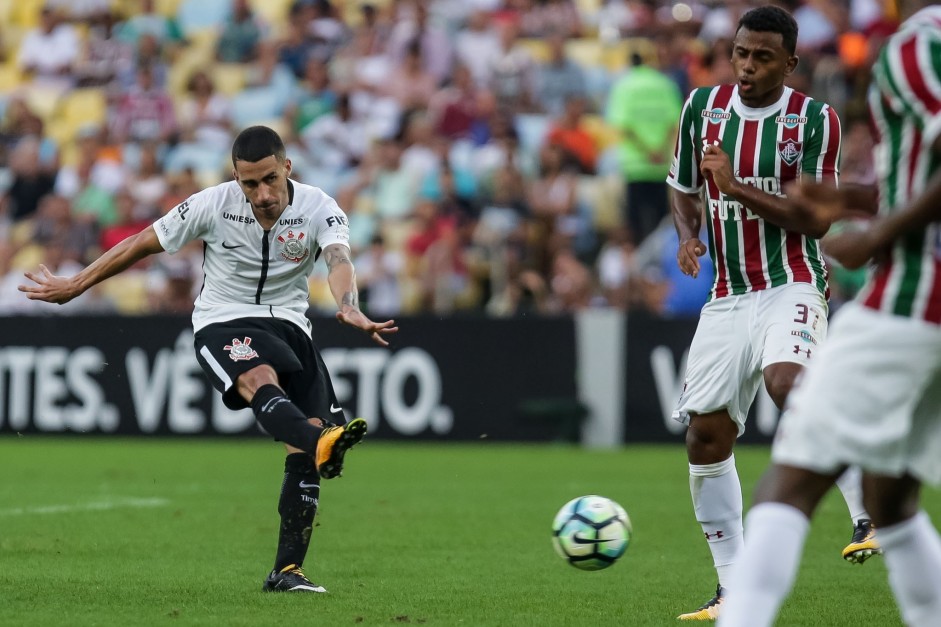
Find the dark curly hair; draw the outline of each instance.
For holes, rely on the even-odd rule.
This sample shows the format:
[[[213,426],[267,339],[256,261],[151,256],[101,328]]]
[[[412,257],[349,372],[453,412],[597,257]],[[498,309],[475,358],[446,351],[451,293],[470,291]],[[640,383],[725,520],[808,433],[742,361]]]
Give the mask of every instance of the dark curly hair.
[[[783,9],[775,6],[763,6],[748,11],[740,18],[736,31],[736,35],[741,28],[756,32],[771,32],[781,34],[783,46],[788,53],[793,56],[795,52],[798,33],[798,25],[792,15]]]

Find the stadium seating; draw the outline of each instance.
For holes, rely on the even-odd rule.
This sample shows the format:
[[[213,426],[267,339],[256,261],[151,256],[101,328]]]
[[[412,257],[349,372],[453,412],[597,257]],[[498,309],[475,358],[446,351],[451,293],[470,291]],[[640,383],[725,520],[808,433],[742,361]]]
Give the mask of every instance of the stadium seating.
[[[250,4],[253,11],[265,21],[269,25],[276,26],[285,22],[288,16],[293,0],[251,0]]]
[[[224,23],[231,11],[231,0],[182,0],[178,7],[176,16],[178,24],[185,36],[189,37],[194,32],[216,27]]]
[[[105,93],[101,89],[91,88],[85,88],[71,91],[61,97],[52,113],[47,130],[47,134],[59,143],[63,144],[73,141],[81,128],[90,125],[100,125],[105,123],[107,119],[107,101]]]

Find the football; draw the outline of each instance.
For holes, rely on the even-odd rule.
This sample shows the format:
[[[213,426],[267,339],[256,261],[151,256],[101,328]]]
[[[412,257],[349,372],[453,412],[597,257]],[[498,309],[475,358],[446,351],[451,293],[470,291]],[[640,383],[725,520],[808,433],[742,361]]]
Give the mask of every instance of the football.
[[[574,499],[565,504],[555,517],[552,527],[553,535],[553,544],[557,553],[573,566],[583,570],[593,571],[607,568],[616,562],[625,552],[631,540],[632,534],[632,525],[624,508],[614,501],[605,497],[596,495],[586,495]]]

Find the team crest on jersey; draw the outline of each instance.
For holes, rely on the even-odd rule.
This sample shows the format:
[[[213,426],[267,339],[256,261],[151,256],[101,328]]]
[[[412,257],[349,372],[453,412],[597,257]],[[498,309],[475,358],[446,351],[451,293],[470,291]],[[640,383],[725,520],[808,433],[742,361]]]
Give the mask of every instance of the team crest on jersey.
[[[224,346],[224,350],[229,351],[229,356],[233,361],[248,360],[256,358],[260,355],[250,347],[252,340],[249,336],[240,341],[237,337],[232,340],[232,344]]]
[[[792,139],[787,139],[789,140],[777,142],[779,154],[784,162],[789,166],[791,166],[795,164],[801,156],[802,152],[802,142],[798,142]]]
[[[779,116],[775,118],[776,123],[783,124],[785,128],[792,129],[801,124],[807,124],[808,118],[791,113],[784,116]]]
[[[310,252],[303,241],[306,235],[302,232],[296,236],[292,230],[289,230],[286,237],[282,235],[277,237],[281,245],[281,256],[290,261],[299,262],[305,258]]]
[[[716,124],[721,123],[722,120],[727,120],[731,118],[731,113],[724,110],[724,109],[716,107],[710,110],[702,110],[701,113],[702,117],[707,119],[711,123]]]

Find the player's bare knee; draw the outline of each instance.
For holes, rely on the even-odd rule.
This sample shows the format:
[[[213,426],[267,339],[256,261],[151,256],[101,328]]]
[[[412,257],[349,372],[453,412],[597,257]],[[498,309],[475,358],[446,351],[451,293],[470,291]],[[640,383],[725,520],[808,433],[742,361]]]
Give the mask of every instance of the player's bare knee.
[[[686,435],[686,445],[689,461],[694,464],[708,464],[722,462],[731,455],[738,432],[738,426],[726,415],[713,414],[705,416],[692,416]]]

